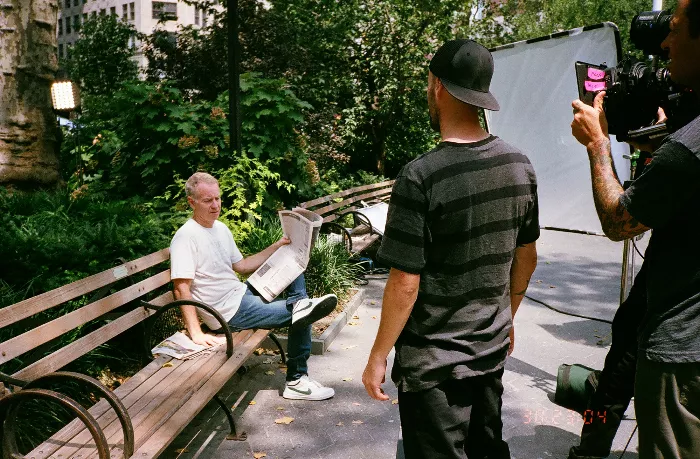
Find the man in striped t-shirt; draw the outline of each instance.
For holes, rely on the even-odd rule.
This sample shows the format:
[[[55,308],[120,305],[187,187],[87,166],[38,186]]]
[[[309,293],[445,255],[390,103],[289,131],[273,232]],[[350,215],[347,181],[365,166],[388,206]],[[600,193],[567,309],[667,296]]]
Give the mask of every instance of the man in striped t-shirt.
[[[392,192],[386,230],[379,253],[380,262],[392,267],[384,295],[380,327],[362,379],[370,396],[381,401],[388,398],[381,389],[386,370],[386,359],[393,345],[396,349],[392,378],[399,387],[399,403],[406,458],[510,458],[508,446],[502,439],[501,400],[503,389],[501,380],[506,356],[513,345],[512,318],[523,297],[536,264],[536,241],[539,229],[535,173],[526,155],[480,127],[479,108],[499,110],[498,103],[488,90],[493,72],[493,59],[486,48],[470,40],[453,40],[442,46],[431,60],[427,91],[431,126],[440,132],[442,141],[436,148],[407,164],[398,175]]]

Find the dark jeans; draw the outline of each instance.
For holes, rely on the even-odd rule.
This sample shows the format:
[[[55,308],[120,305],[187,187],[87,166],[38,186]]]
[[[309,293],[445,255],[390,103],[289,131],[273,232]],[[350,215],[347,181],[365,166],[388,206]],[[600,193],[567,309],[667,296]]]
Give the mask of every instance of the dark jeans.
[[[289,327],[287,353],[287,381],[293,381],[308,373],[308,367],[307,362],[310,355],[312,341],[311,330],[311,325],[300,327],[291,325],[293,305],[299,300],[308,298],[306,290],[304,274],[293,281],[287,289],[287,298],[267,302],[248,286],[239,308],[235,315],[229,321],[229,327],[235,330],[251,329],[255,328],[272,329],[284,327]]]
[[[450,379],[433,388],[418,392],[399,392],[399,405],[405,455],[406,459],[511,459],[507,443],[502,438],[502,426],[501,413],[503,386],[501,381],[504,369],[493,373],[459,380]]]
[[[571,448],[569,459],[588,458],[604,458],[608,456],[618,428],[632,398],[634,390],[638,343],[637,338],[638,329],[646,310],[646,289],[644,264],[642,265],[627,298],[620,306],[614,317],[612,325],[612,343],[605,360],[604,367],[598,379],[598,388],[591,399],[589,409],[593,411],[592,422],[583,426],[580,446]],[[606,414],[598,417],[598,412]]]

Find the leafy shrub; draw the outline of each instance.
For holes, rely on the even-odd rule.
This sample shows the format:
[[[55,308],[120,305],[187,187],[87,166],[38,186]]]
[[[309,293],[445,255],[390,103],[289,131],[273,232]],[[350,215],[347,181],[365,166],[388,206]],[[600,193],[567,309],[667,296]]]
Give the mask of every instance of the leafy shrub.
[[[0,270],[3,274],[4,285],[0,286],[3,296],[0,300],[0,307],[14,303],[19,292],[26,298],[61,286],[108,268],[120,257],[131,259],[159,250],[169,245],[170,235],[156,214],[149,212],[139,200],[121,201],[111,201],[95,196],[72,199],[66,190],[56,192],[16,193],[12,194],[0,189],[0,240],[12,242],[0,245]]]

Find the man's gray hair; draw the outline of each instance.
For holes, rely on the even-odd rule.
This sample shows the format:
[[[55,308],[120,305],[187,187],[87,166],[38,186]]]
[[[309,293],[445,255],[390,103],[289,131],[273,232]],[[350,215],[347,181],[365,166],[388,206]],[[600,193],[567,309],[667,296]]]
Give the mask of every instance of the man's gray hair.
[[[187,197],[195,197],[197,187],[201,183],[210,184],[214,184],[218,185],[218,180],[211,175],[205,172],[195,172],[187,181],[185,187]]]

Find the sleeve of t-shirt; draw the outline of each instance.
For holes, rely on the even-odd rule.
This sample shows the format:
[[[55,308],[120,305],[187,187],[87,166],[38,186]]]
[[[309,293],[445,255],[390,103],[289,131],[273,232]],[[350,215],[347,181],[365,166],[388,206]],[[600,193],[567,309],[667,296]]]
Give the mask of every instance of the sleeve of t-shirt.
[[[410,273],[419,274],[425,266],[425,250],[426,228],[427,198],[419,185],[401,172],[393,185],[385,229],[378,255],[378,260],[383,264]]]
[[[635,180],[620,198],[620,202],[634,218],[649,228],[656,228],[663,227],[675,215],[689,207],[688,200],[700,190],[700,182],[698,178],[700,174],[700,160],[681,144],[674,141],[667,141],[659,149],[650,163],[639,178]]]
[[[242,260],[243,259],[243,255],[242,254],[238,248],[232,235],[229,230],[229,234],[231,235],[230,243],[231,241],[231,263],[234,264]]]
[[[537,240],[540,235],[539,216],[538,197],[536,191],[533,196],[533,203],[526,214],[523,224],[520,228],[518,234],[516,241],[517,245],[529,244]]]
[[[197,248],[194,240],[190,237],[176,234],[171,243],[170,247],[171,279],[195,279]]]

